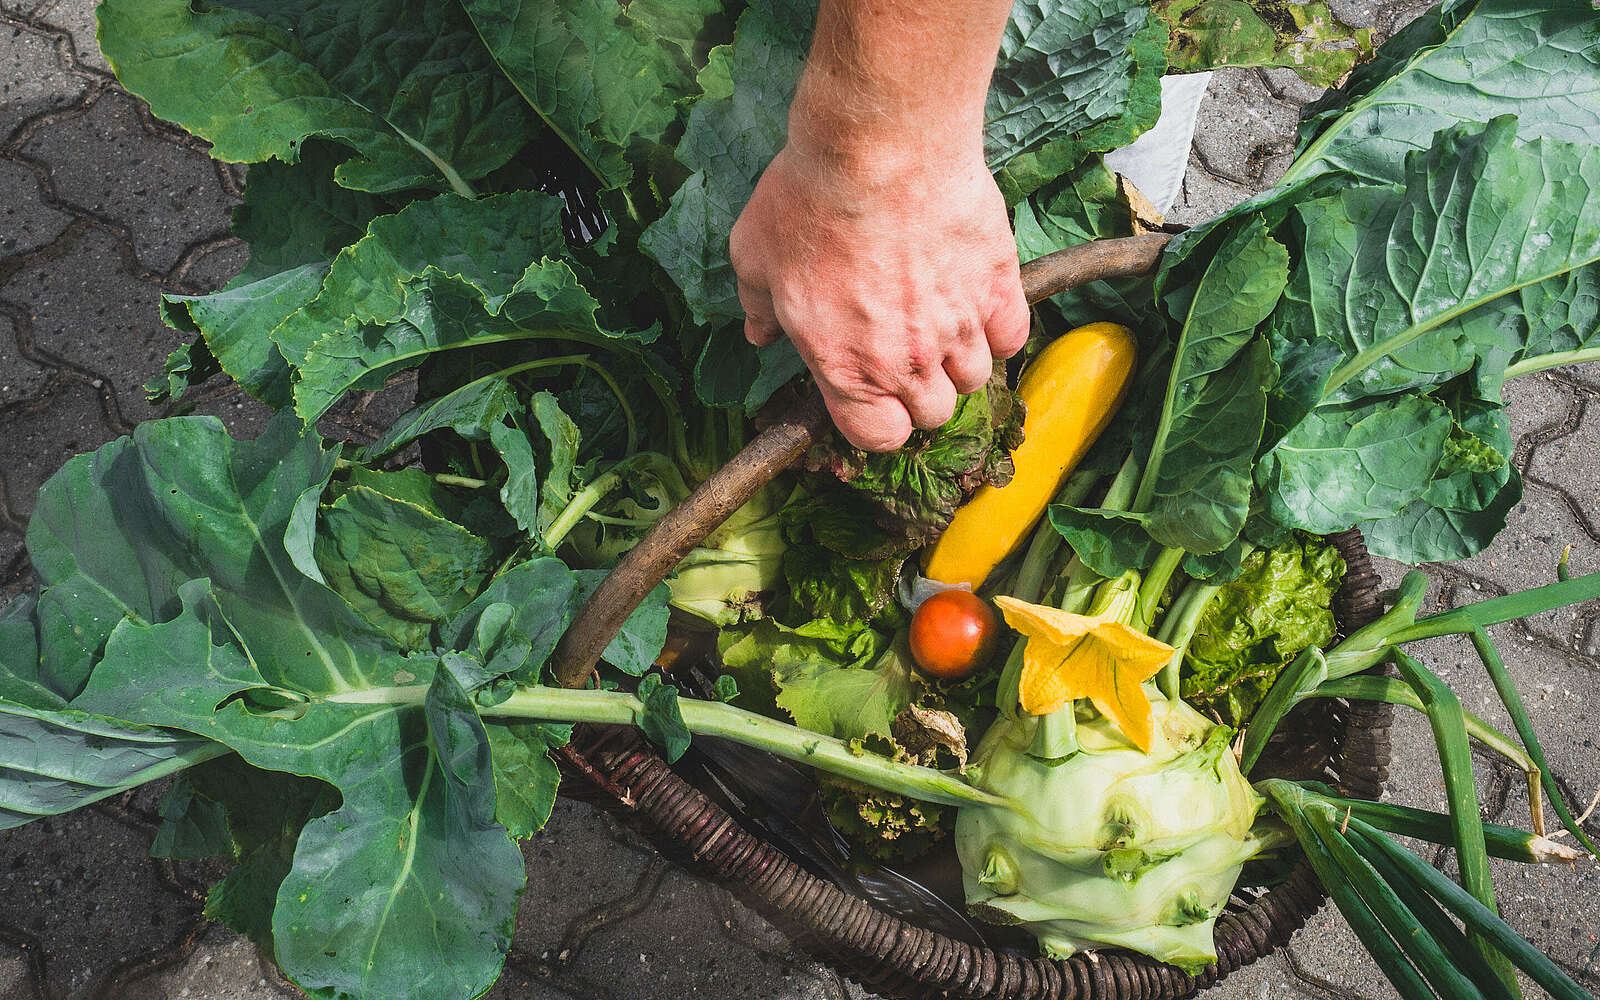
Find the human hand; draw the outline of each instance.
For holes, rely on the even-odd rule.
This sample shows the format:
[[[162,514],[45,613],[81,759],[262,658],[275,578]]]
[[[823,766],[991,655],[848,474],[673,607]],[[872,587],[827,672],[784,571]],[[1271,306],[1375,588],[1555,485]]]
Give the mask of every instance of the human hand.
[[[875,155],[849,157],[796,136],[792,127],[790,142],[770,164],[731,233],[730,248],[749,341],[760,346],[787,335],[810,369],[838,429],[854,445],[870,451],[889,451],[903,444],[913,428],[935,428],[951,417],[958,394],[979,389],[992,373],[992,359],[1016,353],[1027,339],[1030,317],[1020,283],[1017,254],[1003,199],[986,167],[977,137],[951,144],[879,143]]]

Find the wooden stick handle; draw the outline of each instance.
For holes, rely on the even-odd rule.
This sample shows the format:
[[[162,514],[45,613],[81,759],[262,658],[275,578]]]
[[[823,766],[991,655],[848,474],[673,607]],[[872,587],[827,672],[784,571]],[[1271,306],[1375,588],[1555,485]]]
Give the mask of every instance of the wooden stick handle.
[[[769,426],[664,517],[617,564],[591,596],[552,654],[553,674],[562,686],[579,687],[586,685],[604,649],[644,598],[693,548],[826,434],[832,424],[820,397],[812,392],[794,409]],[[1030,304],[1099,279],[1151,273],[1169,238],[1163,233],[1091,242],[1060,250],[1022,265],[1021,274],[1024,291]]]

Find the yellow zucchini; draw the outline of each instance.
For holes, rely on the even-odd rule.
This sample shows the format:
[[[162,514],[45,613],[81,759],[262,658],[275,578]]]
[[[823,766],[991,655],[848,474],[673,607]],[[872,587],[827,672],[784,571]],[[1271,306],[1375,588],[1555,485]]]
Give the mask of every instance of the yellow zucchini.
[[[1017,391],[1026,406],[1023,443],[1013,452],[1015,475],[1005,487],[981,486],[956,514],[927,557],[923,575],[932,580],[978,588],[996,565],[1025,540],[1062,484],[1112,418],[1126,391],[1136,361],[1136,342],[1131,332],[1118,324],[1103,322],[1075,328],[1046,347],[1022,372]]]

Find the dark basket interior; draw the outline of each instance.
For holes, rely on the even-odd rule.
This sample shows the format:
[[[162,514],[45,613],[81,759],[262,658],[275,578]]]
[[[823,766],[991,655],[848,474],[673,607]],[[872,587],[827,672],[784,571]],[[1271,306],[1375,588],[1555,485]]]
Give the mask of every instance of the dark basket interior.
[[[620,812],[645,831],[664,853],[696,873],[721,882],[787,932],[805,949],[883,996],[919,1000],[931,997],[992,1000],[1167,1000],[1188,996],[1283,945],[1327,898],[1303,859],[1297,860],[1286,879],[1269,890],[1237,892],[1216,925],[1217,963],[1196,977],[1136,953],[1115,950],[1057,960],[962,942],[897,918],[805,870],[676,773],[631,728],[580,726],[575,733],[563,790]],[[1284,722],[1264,756],[1260,773],[1325,780],[1353,796],[1377,798],[1388,774],[1390,707],[1386,704],[1319,699],[1303,705]],[[1334,602],[1342,632],[1359,628],[1378,616],[1378,580],[1358,531],[1329,537],[1346,559],[1347,573]]]

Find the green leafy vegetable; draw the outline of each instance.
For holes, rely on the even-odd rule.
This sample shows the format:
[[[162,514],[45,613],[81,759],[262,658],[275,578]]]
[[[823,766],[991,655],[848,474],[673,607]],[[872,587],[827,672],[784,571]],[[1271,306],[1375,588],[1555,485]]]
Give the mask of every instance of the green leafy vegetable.
[[[1336,633],[1331,607],[1333,595],[1343,578],[1344,563],[1334,547],[1307,538],[1246,555],[1240,577],[1222,587],[1203,612],[1188,648],[1181,681],[1183,698],[1199,709],[1217,714],[1224,724],[1238,728],[1247,722],[1254,709],[1283,668],[1307,646],[1326,646]]]
[[[1281,0],[1157,0],[1152,9],[1169,26],[1168,61],[1171,70],[1192,71],[1225,66],[1289,67],[1313,86],[1333,87],[1359,62],[1372,57],[1371,29],[1355,28],[1342,22],[1325,2],[1285,2]]]

